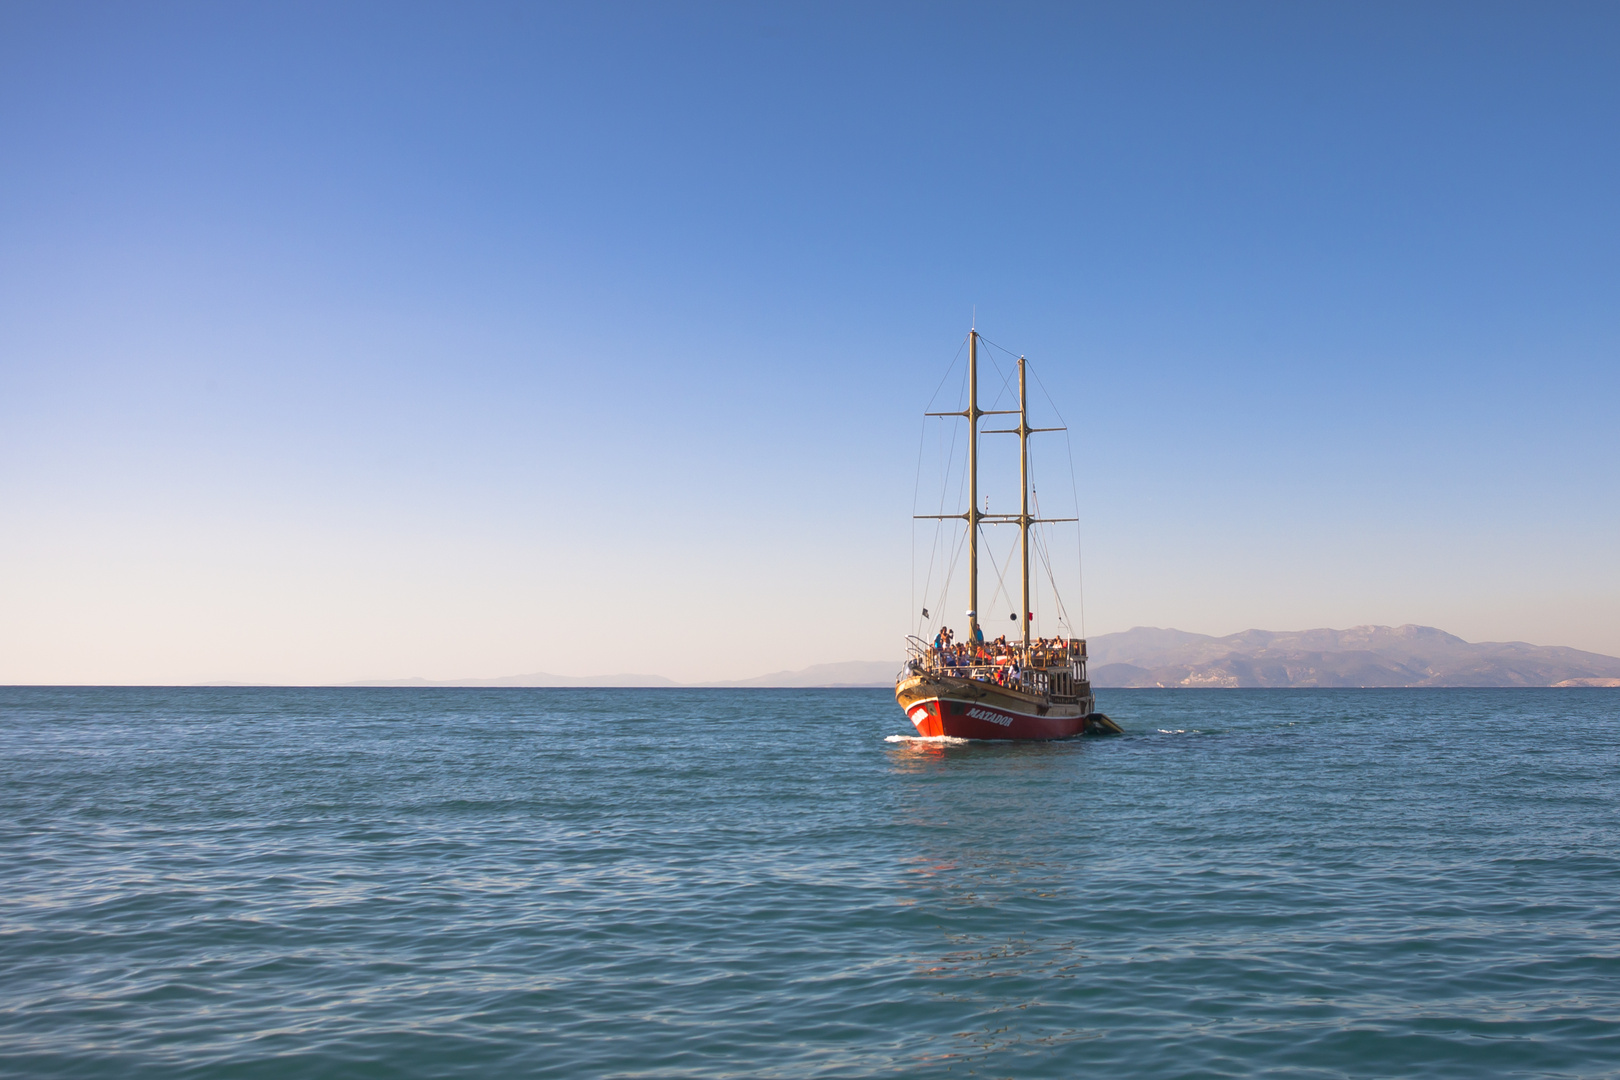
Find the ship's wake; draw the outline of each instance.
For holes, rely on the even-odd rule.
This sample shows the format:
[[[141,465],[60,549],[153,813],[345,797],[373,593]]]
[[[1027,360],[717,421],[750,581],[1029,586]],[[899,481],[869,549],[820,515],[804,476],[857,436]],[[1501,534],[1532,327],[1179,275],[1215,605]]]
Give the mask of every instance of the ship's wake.
[[[885,742],[899,743],[950,744],[948,745],[967,744],[973,740],[949,736],[924,736],[918,735],[912,736],[897,734],[893,734],[885,737]]]

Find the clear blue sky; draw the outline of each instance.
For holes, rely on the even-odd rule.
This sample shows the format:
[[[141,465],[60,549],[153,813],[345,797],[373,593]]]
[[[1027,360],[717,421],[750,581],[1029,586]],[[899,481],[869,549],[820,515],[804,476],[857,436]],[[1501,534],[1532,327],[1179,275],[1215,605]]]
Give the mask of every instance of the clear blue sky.
[[[167,682],[652,671],[696,680],[898,653],[911,614],[911,504],[921,412],[969,324],[1030,357],[1073,425],[1084,468],[1087,628],[1093,634],[1149,623],[1211,633],[1420,621],[1478,640],[1522,639],[1620,653],[1620,9],[1612,4],[726,5],[11,3],[0,13],[0,681]]]

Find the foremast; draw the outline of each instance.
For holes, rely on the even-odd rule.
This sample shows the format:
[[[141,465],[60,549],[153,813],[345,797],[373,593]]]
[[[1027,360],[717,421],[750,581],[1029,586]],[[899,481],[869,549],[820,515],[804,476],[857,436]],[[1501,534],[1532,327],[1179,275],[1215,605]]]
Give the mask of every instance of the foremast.
[[[981,414],[977,400],[977,336],[975,327],[970,329],[969,348],[969,405],[967,414],[970,430],[968,449],[970,478],[970,493],[967,519],[969,532],[969,640],[977,641],[981,636],[978,632],[978,528],[980,516],[978,496],[978,419]]]
[[[1020,356],[1018,360],[1019,394],[1020,483],[1021,487],[1020,527],[1021,557],[1022,562],[1020,621],[1022,625],[1022,643],[1026,650],[1030,645],[1032,614],[1029,595],[1030,587],[1029,534],[1030,527],[1028,461],[1028,438],[1030,431],[1027,421],[1026,372],[1025,358]]]

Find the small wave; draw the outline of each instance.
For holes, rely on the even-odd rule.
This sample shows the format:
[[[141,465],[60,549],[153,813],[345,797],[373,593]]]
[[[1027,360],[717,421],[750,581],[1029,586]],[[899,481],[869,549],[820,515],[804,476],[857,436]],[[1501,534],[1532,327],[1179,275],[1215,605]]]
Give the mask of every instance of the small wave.
[[[1159,734],[1201,734],[1202,730],[1196,729],[1156,729]]]
[[[894,734],[885,737],[885,742],[896,743],[926,743],[949,744],[966,744],[972,740],[948,736],[911,736]]]

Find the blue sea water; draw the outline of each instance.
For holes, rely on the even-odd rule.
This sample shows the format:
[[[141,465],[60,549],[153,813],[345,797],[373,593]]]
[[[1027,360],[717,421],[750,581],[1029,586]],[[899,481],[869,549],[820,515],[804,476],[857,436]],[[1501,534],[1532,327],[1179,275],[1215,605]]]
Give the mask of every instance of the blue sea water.
[[[1103,691],[1101,704],[1129,734],[1043,745],[918,742],[886,691],[167,689],[0,689],[0,1072],[13,1076],[588,1077],[1559,1077],[1620,1075],[1620,695],[1607,690]]]

